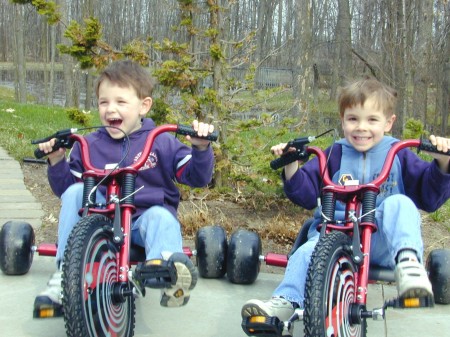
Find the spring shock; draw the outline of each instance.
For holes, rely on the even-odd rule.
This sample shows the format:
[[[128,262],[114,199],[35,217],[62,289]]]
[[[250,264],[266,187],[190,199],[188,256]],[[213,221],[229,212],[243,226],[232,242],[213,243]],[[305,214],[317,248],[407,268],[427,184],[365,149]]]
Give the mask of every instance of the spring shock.
[[[363,218],[362,216],[361,222],[366,223],[366,222],[370,223],[374,223],[375,221],[375,212],[372,211],[375,209],[376,203],[377,193],[374,191],[367,191],[364,193],[362,207],[362,212]]]
[[[94,188],[96,183],[94,177],[85,177],[84,179],[83,198],[83,202],[82,207],[86,207],[91,204],[95,204],[96,202],[96,193],[91,193]]]
[[[323,223],[330,222],[334,222],[334,217],[336,202],[336,198],[334,193],[332,192],[325,192],[322,197],[322,215],[321,222]]]
[[[135,189],[136,175],[132,173],[125,173],[123,177],[122,184],[122,189],[121,194],[123,199],[124,198],[122,203],[125,204],[134,205],[134,195]]]

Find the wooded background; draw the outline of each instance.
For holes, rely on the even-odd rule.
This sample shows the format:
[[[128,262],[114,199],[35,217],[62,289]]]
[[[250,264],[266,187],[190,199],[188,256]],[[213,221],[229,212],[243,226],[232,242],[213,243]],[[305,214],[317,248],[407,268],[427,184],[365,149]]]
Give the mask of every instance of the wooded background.
[[[96,68],[82,69],[79,60],[59,51],[57,44],[73,45],[73,41],[64,34],[73,20],[85,27],[84,19],[96,17],[101,25],[101,41],[112,51],[121,51],[123,56],[128,56],[127,49],[141,44],[147,56],[150,69],[166,68],[168,59],[183,63],[177,74],[182,73],[188,84],[179,81],[171,84],[160,73],[156,76],[162,84],[181,95],[184,102],[190,101],[181,94],[186,93],[203,95],[201,111],[217,121],[239,112],[236,106],[225,106],[225,101],[243,91],[255,92],[278,84],[292,93],[293,103],[287,110],[290,116],[301,119],[314,113],[321,91],[334,101],[337,88],[348,80],[366,75],[374,76],[396,88],[400,94],[394,135],[400,136],[406,120],[411,117],[421,121],[429,131],[447,136],[450,95],[450,5],[448,0],[271,0],[206,0],[202,1],[180,0],[56,0],[57,9],[62,15],[50,26],[46,16],[38,14],[37,9],[48,1],[22,1],[0,0],[0,62],[11,62],[14,66],[17,101],[26,102],[26,77],[37,76],[46,90],[43,101],[52,105],[58,66],[63,64],[65,106],[81,106],[90,109],[93,101],[91,87]],[[34,72],[26,71],[34,64],[44,64],[46,71]],[[270,71],[271,79],[260,80]],[[167,103],[173,104],[173,91]],[[85,95],[84,104],[80,100],[82,91]],[[205,94],[205,88],[214,89],[209,94]]]

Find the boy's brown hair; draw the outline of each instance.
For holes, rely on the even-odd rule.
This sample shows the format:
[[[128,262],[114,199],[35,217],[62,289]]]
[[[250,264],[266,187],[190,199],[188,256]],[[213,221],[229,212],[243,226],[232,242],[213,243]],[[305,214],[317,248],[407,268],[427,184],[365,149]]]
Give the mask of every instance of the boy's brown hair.
[[[106,79],[120,87],[132,87],[136,92],[137,96],[141,99],[148,97],[151,97],[154,86],[154,81],[148,72],[136,62],[129,60],[120,60],[112,63],[103,70],[96,81],[95,88],[96,94],[98,98],[100,84]]]
[[[340,116],[343,117],[345,109],[359,105],[363,106],[365,102],[369,97],[374,98],[377,109],[380,109],[388,118],[394,115],[397,101],[397,91],[385,84],[373,78],[365,78],[353,82],[340,89],[338,97]]]

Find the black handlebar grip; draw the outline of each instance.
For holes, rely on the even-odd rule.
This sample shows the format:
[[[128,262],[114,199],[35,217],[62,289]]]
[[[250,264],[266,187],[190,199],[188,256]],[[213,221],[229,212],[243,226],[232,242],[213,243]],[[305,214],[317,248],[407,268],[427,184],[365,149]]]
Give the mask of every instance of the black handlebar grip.
[[[287,165],[297,160],[299,160],[299,154],[296,152],[288,152],[280,157],[271,161],[270,163],[270,167],[274,170],[278,169]]]
[[[35,148],[34,154],[35,158],[40,159],[46,156],[48,154],[42,151],[38,148],[36,150]]]
[[[432,145],[432,144],[429,140],[423,139],[422,141],[421,139],[421,143],[418,148],[419,152],[420,150],[429,152],[442,154],[449,155],[450,157],[450,150],[446,152],[438,151],[436,146]]]
[[[34,154],[35,158],[40,159],[48,155],[49,153],[46,153],[38,148],[36,150],[35,148]],[[62,144],[60,143],[54,143],[56,144],[52,147],[52,151],[50,153],[52,153],[56,151],[60,148],[61,148]]]
[[[214,131],[210,134],[204,137],[199,137],[196,131],[190,126],[182,125],[178,125],[177,133],[183,135],[190,135],[188,136],[199,138],[208,140],[212,141],[216,141],[218,138],[218,133],[216,130]]]

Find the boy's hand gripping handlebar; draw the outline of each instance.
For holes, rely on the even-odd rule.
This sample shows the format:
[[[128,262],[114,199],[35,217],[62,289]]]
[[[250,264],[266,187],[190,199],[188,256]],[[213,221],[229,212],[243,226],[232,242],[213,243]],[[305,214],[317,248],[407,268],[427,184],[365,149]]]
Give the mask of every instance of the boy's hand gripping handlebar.
[[[51,152],[55,152],[60,148],[72,148],[74,141],[71,136],[75,134],[80,130],[85,130],[89,128],[78,129],[76,128],[72,128],[70,129],[66,129],[59,131],[52,135],[41,139],[31,141],[31,144],[37,144],[47,142],[54,138],[56,139],[55,145],[53,147]],[[176,134],[187,135],[193,137],[205,139],[212,141],[216,141],[218,138],[218,133],[219,132],[215,131],[208,135],[204,137],[199,137],[197,133],[191,126],[183,125],[177,125]],[[34,152],[35,157],[39,159],[44,157],[49,154],[37,148]]]
[[[284,153],[278,158],[270,162],[270,165],[273,170],[275,170],[285,166],[295,161],[300,160],[304,162],[308,161],[310,155],[307,151],[305,146],[316,139],[334,130],[335,129],[330,129],[316,136],[300,137],[288,142],[284,149]],[[290,148],[295,148],[295,151],[289,151]]]

